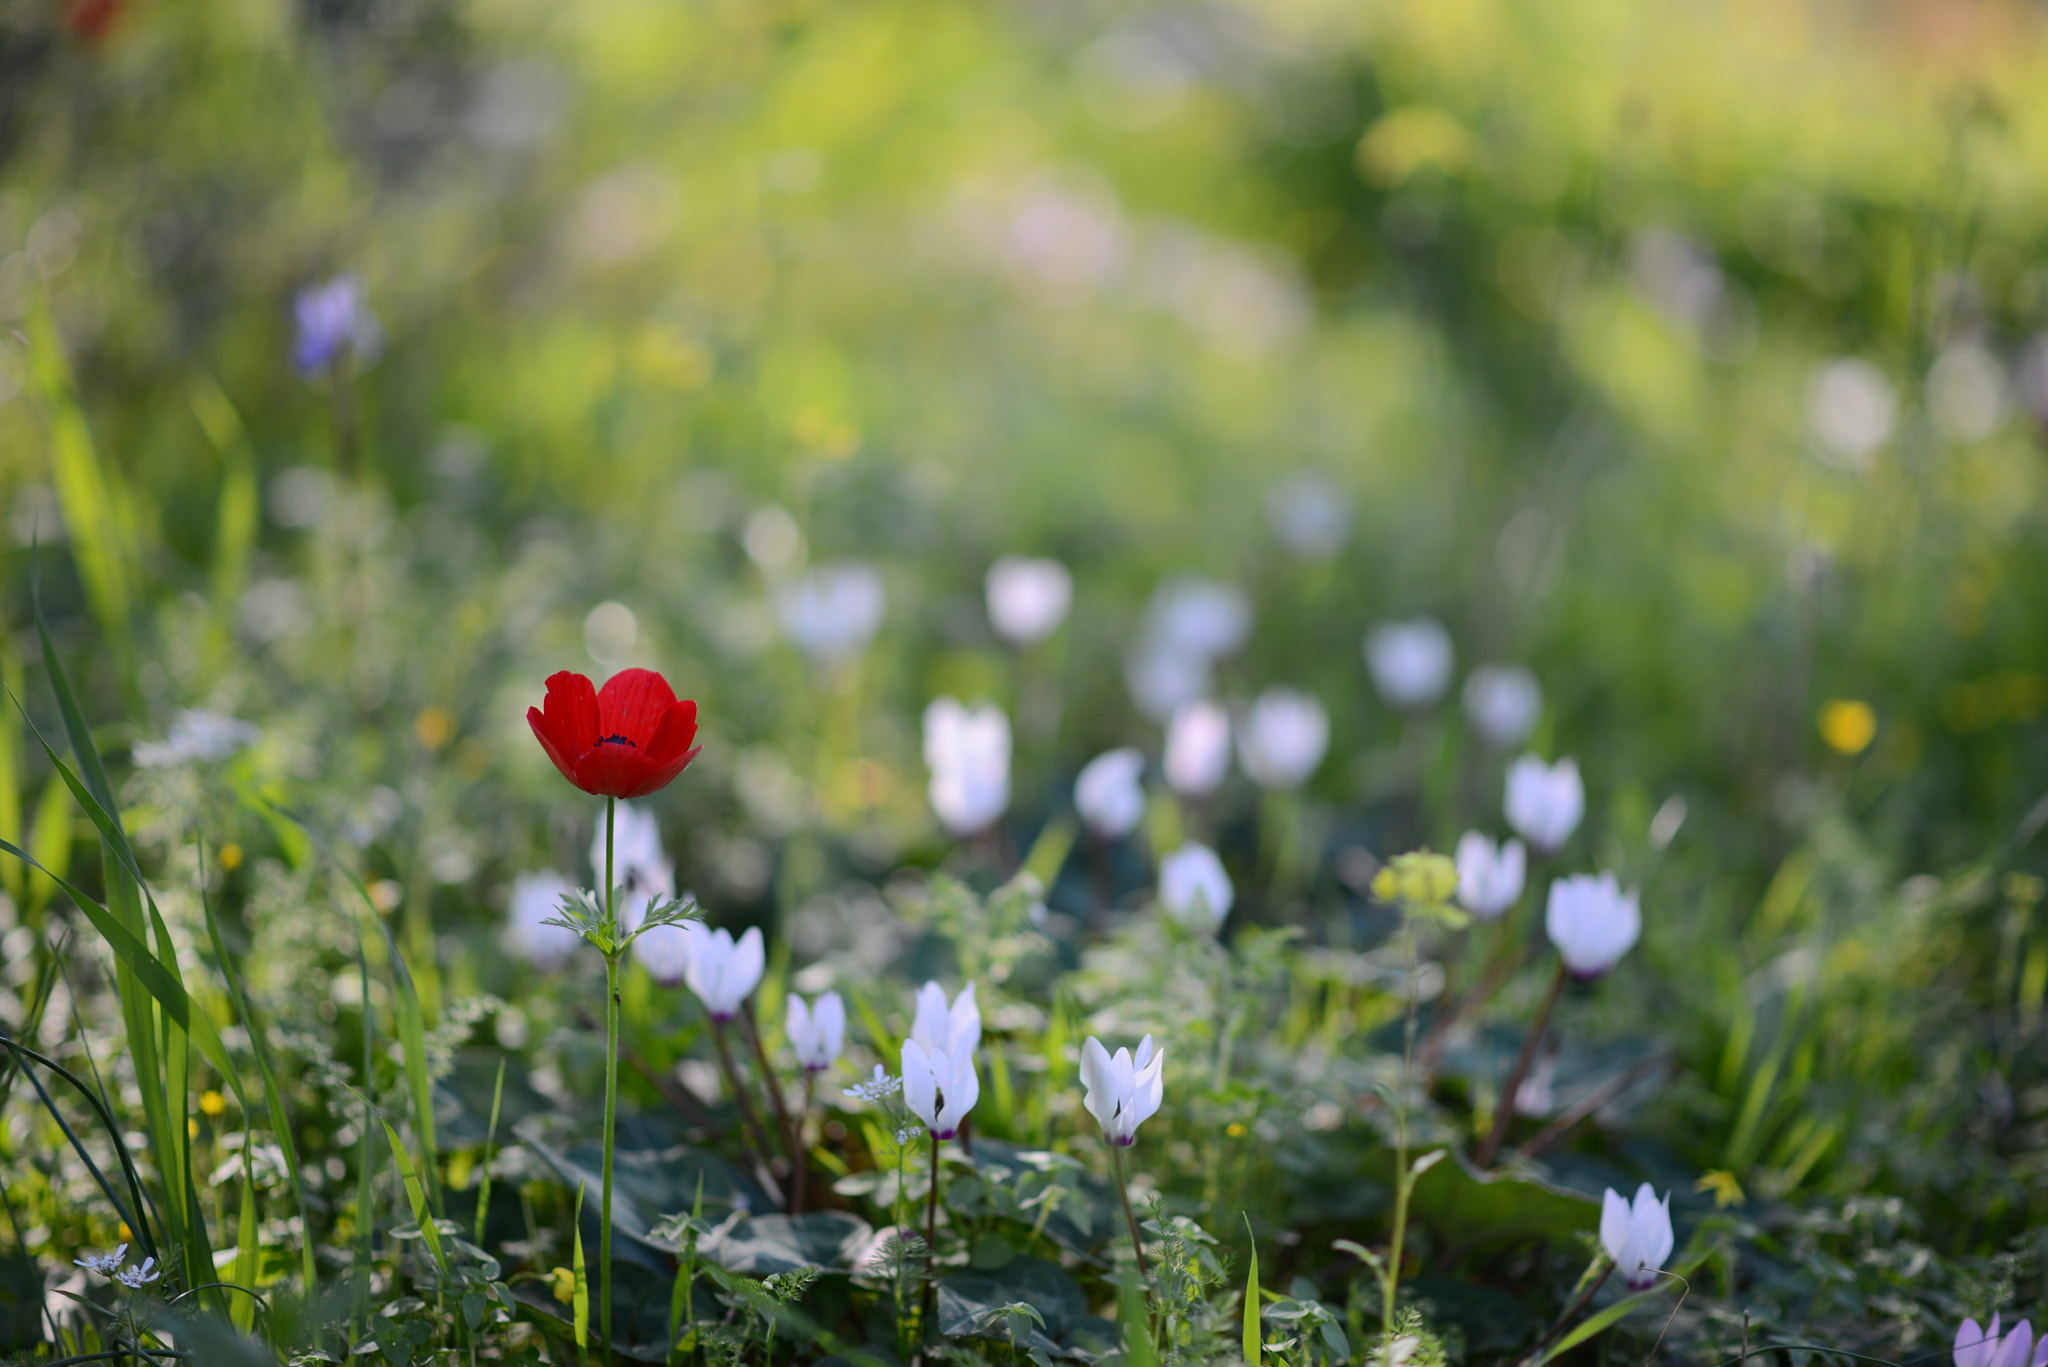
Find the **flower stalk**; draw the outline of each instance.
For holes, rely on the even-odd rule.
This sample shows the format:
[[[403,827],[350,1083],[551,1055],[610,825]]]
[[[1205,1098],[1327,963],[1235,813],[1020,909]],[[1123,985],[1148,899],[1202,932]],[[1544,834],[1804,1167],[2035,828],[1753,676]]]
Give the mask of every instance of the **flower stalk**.
[[[621,952],[617,939],[614,874],[616,797],[606,797],[605,894],[606,921],[614,940],[604,951],[606,974],[606,1043],[601,1210],[602,1214],[599,1257],[601,1357],[606,1367],[612,1364],[612,1335],[611,1252],[619,1019],[618,963]]]
[[[1122,1147],[1113,1141],[1109,1146],[1118,1194],[1121,1201],[1141,1278],[1149,1280],[1149,1271],[1144,1253],[1141,1233],[1130,1202],[1121,1160]]]
[[[801,1213],[804,1207],[806,1178],[804,1151],[788,1110],[781,1086],[765,1052],[754,1007],[749,999],[743,1012],[749,1038],[761,1075],[779,1122],[783,1148],[790,1164],[790,1198],[787,1212],[793,1215]]]
[[[1568,973],[1566,965],[1561,960],[1498,1101],[1493,1127],[1475,1157],[1475,1165],[1482,1170],[1490,1167],[1514,1115],[1515,1102]]]

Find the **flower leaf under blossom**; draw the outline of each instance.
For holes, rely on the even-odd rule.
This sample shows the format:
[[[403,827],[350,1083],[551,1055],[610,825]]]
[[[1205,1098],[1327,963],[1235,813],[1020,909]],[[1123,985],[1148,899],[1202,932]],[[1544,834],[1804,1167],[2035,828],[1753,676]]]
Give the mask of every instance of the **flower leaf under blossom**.
[[[565,928],[583,937],[608,958],[623,954],[639,936],[659,926],[678,926],[703,919],[703,910],[692,896],[649,904],[643,917],[629,931],[613,912],[609,912],[593,891],[577,890],[562,897],[557,916],[549,918],[540,924]],[[622,888],[615,891],[612,901],[615,909],[623,905],[626,894]]]

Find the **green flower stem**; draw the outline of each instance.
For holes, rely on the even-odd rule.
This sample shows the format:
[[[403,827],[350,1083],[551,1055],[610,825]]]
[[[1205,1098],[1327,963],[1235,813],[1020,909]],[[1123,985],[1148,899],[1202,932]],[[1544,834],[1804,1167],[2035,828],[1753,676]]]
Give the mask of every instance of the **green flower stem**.
[[[1121,1159],[1121,1147],[1112,1140],[1109,1146],[1117,1189],[1132,1240],[1138,1269],[1142,1278],[1149,1278],[1149,1272],[1142,1246],[1142,1236],[1129,1200]]]
[[[791,1166],[788,1214],[802,1213],[805,1200],[807,1156],[801,1142],[799,1130],[792,1122],[778,1077],[769,1060],[764,1047],[753,1003],[750,999],[744,1006],[743,1013],[750,1042],[761,1073],[762,1083],[769,1096],[778,1119],[784,1150]]]
[[[1482,1170],[1489,1167],[1503,1140],[1514,1113],[1515,1098],[1531,1064],[1549,1018],[1567,977],[1567,970],[1561,959],[1548,990],[1499,1099],[1494,1124],[1486,1140],[1475,1157],[1475,1166]]]
[[[605,1103],[603,1124],[602,1215],[599,1253],[601,1360],[608,1367],[612,1365],[612,1326],[611,1253],[619,1017],[618,964],[620,950],[609,946],[605,952],[606,978],[606,1018]],[[614,851],[616,799],[608,798],[606,816],[605,909],[608,935],[615,937],[618,928],[614,903]],[[587,1345],[578,1345],[579,1354]]]
[[[725,1022],[714,1016],[711,1020],[713,1038],[728,1085],[740,1110],[749,1141],[753,1144],[761,1161],[762,1171],[767,1172],[771,1147],[765,1128],[736,1068],[726,1033]]]
[[[928,1199],[926,1238],[927,1246],[926,1281],[921,1300],[919,1331],[921,1338],[928,1336],[936,1292],[936,1218],[940,1169],[940,1142],[934,1131],[928,1131],[931,1137],[931,1169]]]

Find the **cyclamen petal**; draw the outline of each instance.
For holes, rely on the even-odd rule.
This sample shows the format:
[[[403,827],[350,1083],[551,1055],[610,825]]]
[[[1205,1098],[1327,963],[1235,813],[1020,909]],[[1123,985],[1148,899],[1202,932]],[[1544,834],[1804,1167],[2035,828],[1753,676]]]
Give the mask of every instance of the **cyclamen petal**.
[[[1120,1048],[1112,1056],[1096,1037],[1091,1036],[1084,1042],[1080,1073],[1085,1090],[1084,1107],[1096,1119],[1106,1139],[1119,1147],[1133,1144],[1137,1127],[1157,1111],[1163,1099],[1163,1049],[1155,1051],[1150,1034],[1141,1041],[1136,1059],[1128,1048]]]

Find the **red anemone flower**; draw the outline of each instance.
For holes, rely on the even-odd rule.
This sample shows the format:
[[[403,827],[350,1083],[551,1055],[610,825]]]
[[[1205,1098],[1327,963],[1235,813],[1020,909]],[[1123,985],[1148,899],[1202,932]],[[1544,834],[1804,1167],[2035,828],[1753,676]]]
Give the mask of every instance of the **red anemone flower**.
[[[565,670],[548,678],[545,708],[529,708],[528,719],[538,740],[559,771],[577,787],[594,795],[628,799],[649,795],[668,785],[699,752],[692,745],[697,729],[696,702],[676,699],[668,681],[654,671],[631,667],[612,676],[598,692],[588,677]]]

